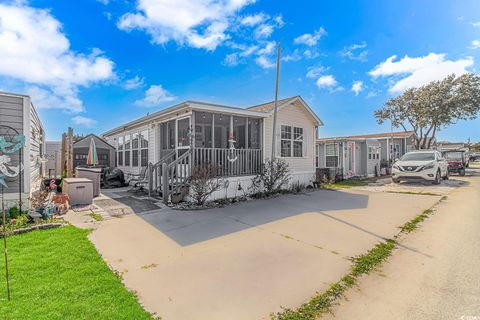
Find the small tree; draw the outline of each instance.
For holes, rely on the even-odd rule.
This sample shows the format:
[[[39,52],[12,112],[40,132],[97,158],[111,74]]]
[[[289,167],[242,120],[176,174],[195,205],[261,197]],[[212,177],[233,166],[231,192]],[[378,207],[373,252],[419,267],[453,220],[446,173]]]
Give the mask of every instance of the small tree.
[[[253,179],[252,184],[256,190],[264,189],[266,193],[270,194],[278,192],[281,188],[287,185],[290,178],[289,164],[283,159],[277,158],[273,160],[266,159],[268,160],[263,164],[261,173],[259,174]]]
[[[194,166],[192,172],[189,182],[192,197],[197,205],[203,205],[210,195],[214,192],[220,189],[222,183],[222,179],[216,175],[216,171],[217,173],[216,167],[210,164],[201,164],[203,165]]]
[[[389,119],[394,127],[402,127],[406,132],[410,126],[416,134],[415,141],[416,149],[426,149],[430,148],[435,138],[437,132],[443,128],[455,123],[460,120],[467,120],[476,118],[480,110],[480,76],[470,73],[457,77],[451,75],[440,81],[434,81],[418,88],[412,88],[408,89],[401,95],[391,99],[386,102],[383,108],[375,111],[375,116],[380,125]]]

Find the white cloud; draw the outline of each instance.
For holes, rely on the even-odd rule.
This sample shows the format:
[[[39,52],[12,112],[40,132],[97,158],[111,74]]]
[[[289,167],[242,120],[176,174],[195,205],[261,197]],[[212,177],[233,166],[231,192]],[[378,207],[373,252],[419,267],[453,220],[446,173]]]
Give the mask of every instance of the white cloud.
[[[471,46],[473,49],[477,49],[480,48],[480,40],[474,40],[471,42]]]
[[[358,81],[354,81],[352,85],[351,90],[352,91],[355,93],[355,96],[359,96],[357,95],[364,89],[364,85],[362,81],[356,80]]]
[[[338,84],[338,83],[334,77],[333,75],[323,75],[325,76],[321,76],[317,79],[316,84],[318,88],[333,88],[337,86]]]
[[[307,33],[300,36],[294,39],[294,43],[297,44],[303,44],[309,46],[315,46],[321,38],[323,36],[327,34],[326,30],[322,27],[319,28],[319,29],[312,34]]]
[[[144,84],[144,79],[137,76],[133,77],[133,78],[126,80],[123,86],[125,89],[130,90],[136,89],[142,87]]]
[[[128,31],[138,29],[146,31],[151,37],[153,43],[159,44],[163,44],[169,41],[174,41],[182,45],[188,45],[192,47],[205,49],[211,51],[213,50],[224,41],[229,38],[227,31],[237,13],[245,7],[254,2],[254,0],[179,0],[175,1],[165,0],[137,0],[136,11],[125,14],[121,17],[117,24],[120,29]]]
[[[99,2],[104,5],[108,5],[109,4],[109,0],[96,0]]]
[[[480,21],[476,22],[473,22],[471,23],[473,27],[478,28],[480,28]]]
[[[251,26],[249,27],[255,26],[261,23],[267,19],[269,17],[262,13],[257,13],[259,14],[250,15],[243,17],[240,22],[242,25]]]
[[[267,57],[263,56],[260,56],[256,58],[255,61],[259,66],[265,69],[269,69],[275,67],[275,65],[273,61]]]
[[[227,66],[231,67],[239,65],[241,61],[238,53],[229,53],[231,54],[227,54],[224,59],[223,62],[224,65]]]
[[[76,116],[72,118],[72,119],[75,124],[80,125],[86,127],[92,127],[96,125],[97,123],[97,121],[91,118],[86,117],[82,116]]]
[[[135,101],[135,104],[140,106],[151,107],[160,105],[166,102],[170,102],[178,99],[166,90],[160,85],[152,85],[146,90],[144,99]]]
[[[320,77],[320,76],[323,72],[327,70],[328,69],[322,66],[315,66],[313,67],[309,67],[306,76],[308,78],[316,78]]]
[[[83,104],[78,97],[78,90],[81,86],[86,87],[93,83],[111,79],[115,77],[113,70],[114,64],[111,60],[105,57],[100,50],[94,48],[90,54],[77,53],[71,50],[69,41],[61,31],[62,25],[46,10],[33,8],[20,4],[0,4],[0,75],[20,81],[25,83],[35,103],[43,107],[63,109],[75,112],[80,112],[84,110]]]
[[[374,78],[383,77],[393,77],[389,91],[393,93],[400,93],[409,88],[423,85],[435,80],[440,80],[451,74],[460,75],[467,73],[469,67],[473,66],[474,62],[473,57],[467,57],[463,59],[455,60],[448,60],[444,54],[431,53],[425,56],[413,57],[405,56],[396,62],[397,56],[395,55],[388,58],[383,62],[379,64],[372,70],[368,73]]]
[[[273,54],[275,49],[276,45],[275,41],[269,41],[263,48],[258,50],[257,53],[259,55],[269,55]]]
[[[269,24],[262,24],[258,26],[255,31],[255,36],[257,39],[262,38],[268,38],[272,34],[274,30],[274,26]]]
[[[364,41],[361,43],[357,44],[353,44],[347,47],[344,47],[342,51],[340,53],[342,57],[347,58],[351,60],[357,60],[363,62],[367,61],[368,50],[363,50],[367,47],[367,43]]]

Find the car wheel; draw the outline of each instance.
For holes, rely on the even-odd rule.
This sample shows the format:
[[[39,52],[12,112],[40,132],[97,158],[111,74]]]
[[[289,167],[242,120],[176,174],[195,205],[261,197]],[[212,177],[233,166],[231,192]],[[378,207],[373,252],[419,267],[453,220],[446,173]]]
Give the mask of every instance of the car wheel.
[[[465,176],[465,168],[463,168],[459,170],[459,175],[461,176]]]
[[[435,181],[434,179],[433,184],[438,185],[441,183],[441,175],[440,170],[438,170],[435,176]]]
[[[398,184],[400,183],[400,180],[396,179],[392,179],[393,183]]]
[[[444,180],[448,180],[449,178],[449,172],[447,169],[445,176],[443,178]]]

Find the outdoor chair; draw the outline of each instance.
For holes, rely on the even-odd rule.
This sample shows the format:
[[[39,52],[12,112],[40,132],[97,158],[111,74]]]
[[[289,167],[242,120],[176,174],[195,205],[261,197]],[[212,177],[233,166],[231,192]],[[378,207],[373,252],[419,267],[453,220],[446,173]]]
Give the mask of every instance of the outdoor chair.
[[[147,186],[149,181],[148,176],[148,167],[142,167],[142,168],[139,175],[133,175],[133,178],[129,180],[128,184],[132,185],[132,188],[128,191],[139,191],[143,190],[145,186]]]

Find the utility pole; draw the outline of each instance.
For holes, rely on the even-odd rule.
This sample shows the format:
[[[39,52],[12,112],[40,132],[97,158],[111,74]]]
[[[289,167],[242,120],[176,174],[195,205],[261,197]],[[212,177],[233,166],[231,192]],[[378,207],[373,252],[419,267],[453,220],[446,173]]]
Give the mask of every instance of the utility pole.
[[[276,151],[276,129],[278,102],[278,91],[279,81],[280,59],[280,54],[281,50],[280,46],[280,42],[278,42],[277,49],[277,53],[276,74],[276,83],[275,90],[274,111],[273,125],[272,144],[272,150],[271,159],[273,160],[275,159]]]

